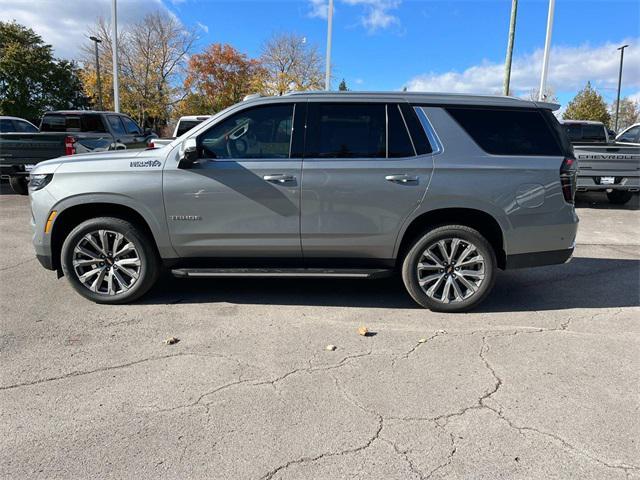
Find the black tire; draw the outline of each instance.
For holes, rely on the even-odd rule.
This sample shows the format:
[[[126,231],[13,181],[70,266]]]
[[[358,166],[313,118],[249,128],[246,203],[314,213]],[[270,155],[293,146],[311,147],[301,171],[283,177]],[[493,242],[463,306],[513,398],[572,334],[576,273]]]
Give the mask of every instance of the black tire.
[[[413,299],[420,305],[433,311],[453,313],[467,311],[475,307],[483,301],[490,292],[494,285],[497,267],[496,256],[494,250],[487,240],[477,230],[461,225],[444,225],[429,231],[415,240],[403,260],[402,269],[402,277],[406,288]],[[432,298],[423,290],[419,283],[418,264],[423,258],[423,254],[428,248],[438,244],[442,240],[451,242],[447,246],[451,248],[453,239],[458,239],[473,245],[484,261],[483,273],[484,277],[476,287],[475,292],[462,285],[464,296],[460,296],[461,300],[453,301],[449,303]],[[445,273],[451,268],[450,276],[457,278],[460,273],[455,271],[453,262],[445,269],[435,269],[435,274]],[[440,296],[444,299],[444,291]],[[461,283],[455,284],[460,288]]]
[[[90,219],[80,224],[71,231],[64,241],[61,252],[61,263],[63,271],[73,288],[81,295],[97,303],[108,304],[120,304],[132,302],[146,293],[155,284],[160,272],[160,260],[152,240],[141,228],[130,222],[119,218],[105,217]],[[141,265],[131,268],[139,268],[137,279],[133,281],[128,290],[110,295],[104,292],[94,292],[81,281],[73,265],[74,255],[74,250],[88,233],[105,230],[121,234],[135,247],[135,255]],[[103,265],[108,266],[105,259],[105,263],[88,267],[93,269]],[[113,266],[113,275],[116,275],[117,266]],[[113,265],[115,259],[111,259],[109,264]],[[110,239],[113,243],[113,234]]]
[[[618,190],[614,190],[607,193],[607,197],[610,203],[618,205],[623,205],[630,201],[634,193],[627,191]]]
[[[28,183],[26,177],[11,176],[9,179],[10,186],[15,193],[21,195],[28,195]]]

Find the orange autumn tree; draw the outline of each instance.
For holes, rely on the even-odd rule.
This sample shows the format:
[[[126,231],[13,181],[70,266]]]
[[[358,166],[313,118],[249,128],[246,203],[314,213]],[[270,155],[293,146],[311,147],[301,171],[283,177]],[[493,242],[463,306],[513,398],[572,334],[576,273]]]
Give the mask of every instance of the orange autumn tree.
[[[264,75],[264,71],[257,60],[251,59],[228,44],[212,44],[202,53],[193,55],[188,62],[187,74],[184,84],[189,93],[178,108],[180,115],[197,114],[211,114],[221,110],[242,100],[245,95],[253,93],[254,87],[257,83],[256,78]]]

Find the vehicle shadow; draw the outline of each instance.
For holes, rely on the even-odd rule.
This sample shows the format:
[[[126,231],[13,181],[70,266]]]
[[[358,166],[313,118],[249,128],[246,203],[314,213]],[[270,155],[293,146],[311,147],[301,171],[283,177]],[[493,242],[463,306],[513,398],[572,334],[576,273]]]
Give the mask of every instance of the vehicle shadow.
[[[378,280],[303,279],[266,279],[244,278],[184,280],[174,278],[167,274],[162,278],[157,287],[141,300],[142,304],[210,303],[223,302],[242,304],[332,306],[339,307],[413,309],[418,307],[407,294],[399,276]],[[475,312],[518,312],[571,309],[576,308],[608,308],[640,306],[640,261],[627,259],[575,258],[570,264],[531,269],[500,272],[493,293]]]
[[[577,192],[575,200],[575,205],[577,209],[584,208],[602,209],[621,210],[640,210],[640,195],[636,193],[629,202],[623,205],[616,205],[609,202],[605,192]]]

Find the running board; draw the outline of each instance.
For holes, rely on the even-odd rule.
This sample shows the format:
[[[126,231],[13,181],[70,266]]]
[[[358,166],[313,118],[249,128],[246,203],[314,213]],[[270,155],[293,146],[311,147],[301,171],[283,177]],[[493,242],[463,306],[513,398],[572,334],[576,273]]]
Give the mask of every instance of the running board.
[[[265,268],[209,268],[195,269],[181,268],[170,271],[175,277],[184,278],[211,278],[234,277],[290,277],[297,278],[301,277],[314,278],[326,277],[341,278],[364,278],[368,279],[379,278],[390,276],[394,271],[390,269],[331,269],[309,268],[291,268],[287,269]]]

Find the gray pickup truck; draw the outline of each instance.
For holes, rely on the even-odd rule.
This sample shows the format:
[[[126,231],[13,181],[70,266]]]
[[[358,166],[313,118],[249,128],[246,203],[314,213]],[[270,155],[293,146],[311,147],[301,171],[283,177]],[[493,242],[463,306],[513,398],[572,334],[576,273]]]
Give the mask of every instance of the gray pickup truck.
[[[572,144],[579,168],[577,188],[577,192],[596,191],[605,191],[609,201],[614,204],[624,204],[631,200],[633,194],[640,191],[640,146],[627,144],[615,141],[610,135],[604,124],[600,122],[588,121],[565,120],[561,122]]]
[[[84,111],[56,111],[46,113],[43,117],[38,132],[20,133],[0,133],[0,176],[8,179],[13,190],[20,194],[27,194],[27,180],[30,170],[41,161],[66,155],[132,148],[143,148],[157,136],[149,131],[144,131],[128,116],[112,112]]]
[[[113,304],[133,301],[151,288],[163,266],[179,277],[280,277],[373,278],[399,271],[411,297],[422,306],[438,311],[457,312],[477,306],[492,289],[498,270],[564,263],[572,256],[578,223],[574,205],[576,163],[570,143],[551,111],[558,106],[505,97],[434,94],[304,92],[275,97],[250,99],[221,111],[162,148],[60,158],[40,163],[32,172],[29,185],[36,254],[43,266],[66,276],[78,293],[96,302]]]

